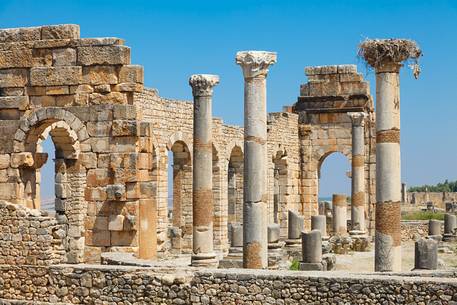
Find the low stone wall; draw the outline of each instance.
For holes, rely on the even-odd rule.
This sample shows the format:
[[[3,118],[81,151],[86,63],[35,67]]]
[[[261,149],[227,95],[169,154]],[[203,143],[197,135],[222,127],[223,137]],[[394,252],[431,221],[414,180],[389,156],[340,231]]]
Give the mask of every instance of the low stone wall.
[[[108,266],[84,266],[66,265],[46,267],[28,266],[0,266],[0,304],[7,303],[13,300],[20,300],[14,304],[58,303],[75,304],[246,304],[408,304],[457,304],[457,280],[446,277],[428,277],[428,272],[423,275],[406,276],[371,274],[347,274],[335,272],[306,272],[290,271],[280,272],[233,269],[229,270],[213,270],[194,272],[188,269],[169,274],[165,272],[159,274],[150,269],[134,267]]]
[[[12,204],[5,201],[0,201],[0,264],[4,264],[19,265],[23,264],[34,265],[48,265],[61,263],[65,254],[62,244],[62,237],[65,233],[54,217],[48,216],[46,212],[37,210],[29,209],[23,206]]]
[[[401,238],[402,242],[412,241],[411,240],[415,241],[421,238],[421,237],[425,237],[428,236],[428,220],[422,220],[420,221],[402,221],[401,224]]]

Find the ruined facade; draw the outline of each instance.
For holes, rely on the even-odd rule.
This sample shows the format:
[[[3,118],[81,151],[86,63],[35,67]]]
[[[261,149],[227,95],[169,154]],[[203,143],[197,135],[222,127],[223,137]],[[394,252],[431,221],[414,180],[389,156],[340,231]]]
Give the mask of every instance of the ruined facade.
[[[193,107],[192,102],[172,100],[160,97],[157,90],[143,88],[143,67],[130,64],[130,49],[118,38],[87,39],[79,37],[79,26],[63,25],[0,31],[0,125],[3,131],[0,136],[0,198],[32,208],[40,208],[40,169],[47,159],[40,142],[49,134],[55,145],[56,219],[64,228],[63,246],[66,252],[65,262],[99,261],[101,251],[133,252],[144,258],[154,257],[157,252],[190,253],[192,249],[192,193]],[[267,128],[266,202],[268,223],[280,223],[282,239],[287,237],[287,210],[294,210],[305,216],[305,228],[310,228],[311,215],[318,215],[318,194],[320,167],[328,155],[339,151],[351,161],[352,155],[350,112],[364,112],[367,117],[364,132],[365,153],[363,159],[366,195],[365,210],[368,228],[372,228],[375,178],[374,121],[373,104],[368,85],[353,65],[306,68],[308,83],[301,85],[297,103],[283,108],[284,112],[268,113]],[[244,140],[242,127],[225,125],[221,119],[214,117],[212,127],[213,201],[214,205],[213,226],[214,250],[225,254],[229,247],[228,236],[229,224],[243,223],[243,188]],[[173,197],[168,192],[168,163],[173,163]],[[168,202],[170,196],[174,200],[169,214]]]

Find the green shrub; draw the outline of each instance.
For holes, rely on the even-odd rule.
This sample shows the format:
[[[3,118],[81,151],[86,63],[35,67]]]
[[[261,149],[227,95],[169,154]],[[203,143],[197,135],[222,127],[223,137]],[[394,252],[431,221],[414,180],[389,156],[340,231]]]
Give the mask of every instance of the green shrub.
[[[444,213],[439,212],[425,211],[416,211],[414,212],[410,212],[402,214],[402,220],[428,220],[432,219],[439,220],[444,220]]]
[[[291,270],[298,271],[299,269],[299,261],[294,259],[292,262],[291,267],[290,265],[289,270]]]

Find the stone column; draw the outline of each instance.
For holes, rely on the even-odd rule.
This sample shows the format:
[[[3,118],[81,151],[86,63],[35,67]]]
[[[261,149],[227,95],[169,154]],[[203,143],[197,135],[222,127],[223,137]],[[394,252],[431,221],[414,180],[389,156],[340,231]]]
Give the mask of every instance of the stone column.
[[[193,250],[191,260],[193,266],[207,266],[217,263],[216,256],[213,250],[213,207],[212,180],[212,113],[211,108],[213,87],[219,83],[219,77],[215,75],[211,75],[200,74],[190,76],[189,83],[192,89],[194,100],[194,117],[193,150]]]
[[[342,194],[333,194],[332,200],[333,212],[333,234],[339,236],[347,236],[347,196]]]
[[[376,205],[375,261],[375,271],[401,271],[401,231],[400,227],[401,217],[400,209],[401,193],[400,138],[400,105],[399,72],[403,62],[411,58],[416,61],[423,53],[414,41],[403,39],[377,39],[375,40],[366,40],[359,45],[359,53],[376,71]],[[420,70],[417,65],[413,65],[415,78],[419,75]]]
[[[266,87],[266,79],[269,66],[276,62],[276,53],[260,51],[245,51],[236,53],[236,63],[242,67],[245,82],[244,89],[244,145],[245,149],[244,168],[244,193],[243,216],[243,268],[268,268],[267,253],[267,211],[266,207],[267,201],[267,177],[266,173],[267,165],[267,136]]]
[[[457,219],[456,215],[450,213],[446,213],[444,219],[444,228],[443,241],[453,241],[457,240]]]
[[[326,215],[314,215],[312,216],[311,217],[311,230],[318,230],[322,233],[321,234],[323,240],[327,240],[329,238],[327,235]]]
[[[351,229],[350,234],[355,235],[364,234],[366,229],[365,224],[365,205],[366,201],[365,188],[365,160],[364,121],[367,116],[364,112],[350,112],[348,114],[352,122],[352,180],[351,203]]]
[[[436,270],[438,265],[438,241],[431,239],[426,239],[422,238],[415,242],[415,265],[414,270]]]

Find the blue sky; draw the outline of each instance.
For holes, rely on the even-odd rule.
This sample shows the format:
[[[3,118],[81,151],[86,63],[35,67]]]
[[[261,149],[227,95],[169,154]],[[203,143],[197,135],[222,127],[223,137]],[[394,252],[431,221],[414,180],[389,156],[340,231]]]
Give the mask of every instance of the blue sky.
[[[303,1],[114,1],[17,1],[1,0],[0,5],[0,28],[66,23],[80,24],[82,37],[102,37],[113,36],[124,38],[132,50],[132,63],[144,65],[145,71],[145,85],[158,89],[161,95],[172,98],[191,99],[191,92],[187,79],[193,73],[211,73],[220,75],[220,85],[215,89],[214,114],[233,124],[243,124],[243,80],[240,68],[234,62],[235,53],[240,50],[257,49],[277,51],[278,63],[271,68],[268,80],[268,111],[280,111],[283,105],[290,105],[296,101],[300,84],[307,81],[303,71],[304,66],[355,63],[371,83],[372,92],[375,93],[373,75],[356,56],[357,44],[366,37],[375,38],[401,37],[415,39],[425,52],[421,62],[423,73],[418,81],[413,78],[409,69],[405,68],[401,72],[402,150],[402,177],[409,185],[435,183],[445,179],[457,179],[457,136],[457,121],[455,117],[457,110],[457,1]],[[336,157],[324,162],[322,193],[349,192],[339,176],[346,171],[347,165],[344,160]]]

